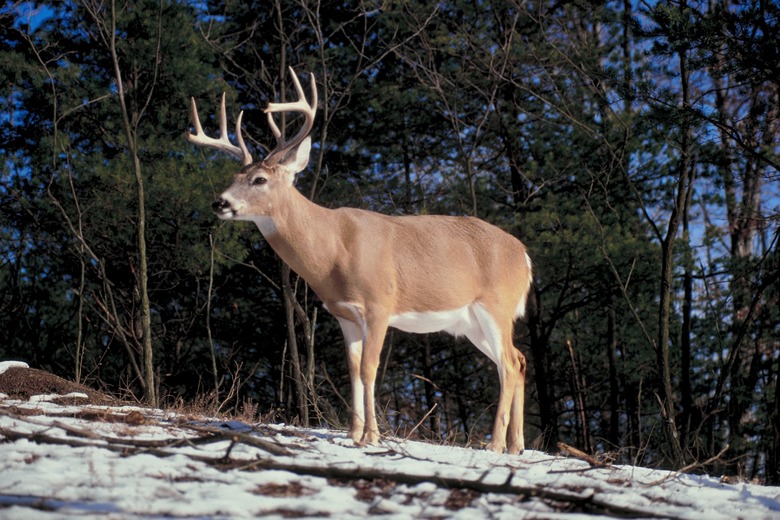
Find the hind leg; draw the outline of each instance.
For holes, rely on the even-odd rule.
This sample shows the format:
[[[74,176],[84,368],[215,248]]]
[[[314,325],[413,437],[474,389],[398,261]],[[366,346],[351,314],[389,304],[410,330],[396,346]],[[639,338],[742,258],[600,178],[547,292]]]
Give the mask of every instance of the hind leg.
[[[496,364],[500,383],[500,392],[491,440],[486,449],[502,454],[507,447],[507,440],[509,436],[509,453],[519,453],[522,449],[522,413],[524,394],[517,392],[523,392],[523,386],[519,387],[521,374],[518,369],[518,352],[511,343],[512,333],[512,321],[510,316],[502,320],[503,326],[499,325],[494,315],[483,304],[475,304],[471,309],[474,320],[470,329],[465,335]]]
[[[512,370],[518,375],[511,406],[510,417],[508,432],[508,452],[511,454],[522,454],[524,450],[524,401],[526,366],[526,361],[524,355],[515,348],[511,347],[513,362]]]
[[[505,363],[498,369],[501,385],[500,392],[492,434],[492,439],[486,448],[497,453],[503,453],[507,447],[507,438],[508,430],[511,426],[514,417],[512,408],[513,404],[516,386],[516,381],[514,376],[511,372],[511,368]]]

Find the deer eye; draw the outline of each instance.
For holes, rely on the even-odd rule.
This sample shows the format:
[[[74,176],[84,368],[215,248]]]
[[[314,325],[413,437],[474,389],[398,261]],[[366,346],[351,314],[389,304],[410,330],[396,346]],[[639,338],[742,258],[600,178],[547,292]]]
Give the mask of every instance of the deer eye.
[[[267,178],[260,176],[252,180],[251,184],[254,186],[259,186],[264,184],[267,182]]]

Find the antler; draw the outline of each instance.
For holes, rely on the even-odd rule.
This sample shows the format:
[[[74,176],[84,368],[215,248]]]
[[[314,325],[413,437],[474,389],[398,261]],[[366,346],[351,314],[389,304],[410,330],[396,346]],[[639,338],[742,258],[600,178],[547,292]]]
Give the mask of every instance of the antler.
[[[204,133],[200,123],[197,108],[194,98],[191,98],[191,120],[195,130],[195,135],[188,131],[185,135],[186,139],[190,142],[197,145],[214,149],[228,154],[242,162],[244,166],[251,164],[253,159],[244,142],[241,130],[241,124],[243,111],[239,114],[236,124],[236,139],[239,145],[237,146],[230,142],[227,130],[227,122],[225,98],[225,94],[223,91],[219,116],[220,135],[219,139],[209,137]]]
[[[282,158],[292,149],[298,146],[308,135],[312,130],[317,109],[318,97],[314,75],[310,73],[310,78],[312,98],[312,104],[308,103],[300,83],[292,67],[289,67],[299,99],[295,102],[281,103],[269,103],[265,111],[268,115],[268,122],[277,142],[276,146],[263,161],[268,164],[272,164]],[[273,113],[286,111],[299,112],[303,114],[305,118],[303,125],[294,137],[290,140],[286,141],[273,119]]]

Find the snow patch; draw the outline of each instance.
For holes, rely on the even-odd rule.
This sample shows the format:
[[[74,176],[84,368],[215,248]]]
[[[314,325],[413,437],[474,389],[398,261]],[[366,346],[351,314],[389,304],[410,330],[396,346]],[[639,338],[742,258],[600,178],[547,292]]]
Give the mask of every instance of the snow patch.
[[[32,396],[29,398],[29,402],[34,403],[45,402],[49,402],[65,398],[81,398],[88,399],[89,397],[87,394],[79,392],[72,392],[64,395],[58,394],[45,394]]]
[[[23,368],[29,368],[28,364],[24,362],[16,361],[4,361],[0,363],[0,374],[4,373],[7,370],[14,367]]]
[[[503,455],[481,450],[386,438],[377,446],[356,448],[343,431],[228,421],[136,407],[64,406],[45,401],[31,402],[0,398],[0,507],[4,518],[186,518],[328,517],[360,520],[375,513],[394,518],[571,518],[658,517],[718,520],[780,518],[780,488],[748,484],[728,485],[715,478],[628,466],[590,467],[585,461],[528,450],[521,456]],[[146,419],[141,422],[122,422],[122,413],[137,409]]]

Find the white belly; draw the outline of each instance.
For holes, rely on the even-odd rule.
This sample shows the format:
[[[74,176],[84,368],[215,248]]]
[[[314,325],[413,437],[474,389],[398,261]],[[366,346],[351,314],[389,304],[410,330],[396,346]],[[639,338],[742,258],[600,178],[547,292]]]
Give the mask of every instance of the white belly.
[[[457,309],[446,311],[411,312],[390,316],[389,326],[404,331],[414,333],[428,333],[444,331],[457,336],[464,335],[477,324],[468,305]]]
[[[390,316],[388,326],[410,333],[430,333],[443,331],[456,336],[465,336],[480,350],[484,353],[495,363],[500,366],[503,355],[503,343],[501,335],[495,321],[482,304],[476,302],[456,309],[445,311],[409,312]],[[345,327],[344,317],[339,319],[348,345],[353,346],[360,343],[360,337],[366,338],[366,324],[363,318],[363,312],[360,306],[344,302],[336,302],[343,308],[349,309],[355,317],[347,323],[355,323],[360,328]]]

